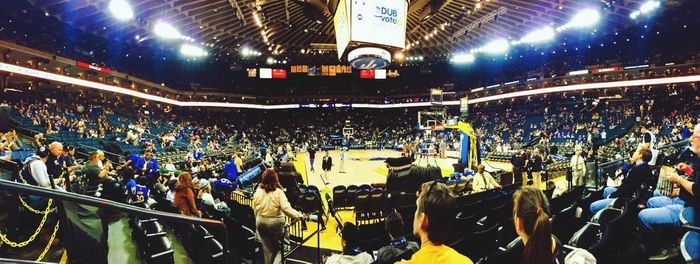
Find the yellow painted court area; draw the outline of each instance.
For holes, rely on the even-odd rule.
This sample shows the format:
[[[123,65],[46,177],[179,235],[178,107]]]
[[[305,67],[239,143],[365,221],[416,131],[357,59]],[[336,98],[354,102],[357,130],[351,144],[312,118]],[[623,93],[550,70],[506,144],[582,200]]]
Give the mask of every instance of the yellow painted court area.
[[[353,185],[380,183],[385,184],[388,170],[383,160],[370,160],[375,158],[400,157],[401,152],[393,150],[349,150],[346,154],[346,159],[343,165],[346,173],[340,173],[340,151],[329,151],[329,155],[333,160],[334,165],[328,175],[327,186],[321,179],[321,161],[325,153],[321,151],[317,152],[313,166],[315,170],[311,172],[311,165],[307,153],[302,153],[298,155],[293,163],[298,171],[302,174],[305,184],[319,187],[324,205],[328,206],[324,198],[326,193],[332,194],[332,187],[339,185]],[[326,229],[321,234],[321,247],[326,249],[342,251],[340,236],[336,232],[337,222],[331,217],[327,223]],[[440,159],[430,158],[429,161],[419,160],[414,163],[425,167],[428,162],[432,165],[441,167],[443,176],[449,176],[453,171],[452,164],[458,161],[453,158]],[[343,210],[338,213],[343,222],[355,222],[353,210]],[[497,169],[511,170],[510,163],[488,162],[485,166]],[[305,245],[310,246],[316,246],[317,241],[315,237],[308,241]],[[308,231],[313,232],[316,228],[316,224],[309,224]]]

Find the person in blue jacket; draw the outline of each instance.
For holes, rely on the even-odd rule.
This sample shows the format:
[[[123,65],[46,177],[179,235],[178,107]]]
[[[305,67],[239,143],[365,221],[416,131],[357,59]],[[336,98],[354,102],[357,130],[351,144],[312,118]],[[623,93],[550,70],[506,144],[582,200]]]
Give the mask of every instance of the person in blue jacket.
[[[230,160],[226,162],[227,163],[224,165],[224,169],[226,180],[227,178],[230,182],[235,183],[239,172],[235,163],[235,156],[232,156]]]
[[[152,155],[152,151],[147,151],[144,153],[144,157],[141,158],[136,162],[135,166],[139,175],[146,176],[152,183],[159,170],[159,166],[157,161]]]
[[[127,151],[123,153],[123,155],[125,160],[125,164],[121,166],[130,166],[135,169],[136,169],[136,164],[139,160],[140,158],[139,156],[128,151]]]

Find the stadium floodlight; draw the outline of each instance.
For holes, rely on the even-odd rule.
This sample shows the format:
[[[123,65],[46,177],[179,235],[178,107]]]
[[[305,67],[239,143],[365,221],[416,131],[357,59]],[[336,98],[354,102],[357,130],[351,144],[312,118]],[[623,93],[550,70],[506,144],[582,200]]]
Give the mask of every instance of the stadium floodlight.
[[[595,9],[584,9],[575,15],[568,23],[563,26],[558,28],[559,31],[570,28],[583,28],[592,26],[596,24],[600,20],[601,16],[600,12]]]
[[[555,35],[555,30],[551,27],[548,26],[541,29],[536,30],[529,33],[522,38],[520,40],[521,43],[526,43],[531,44],[544,42],[549,41],[553,39]]]
[[[462,54],[458,54],[454,55],[451,61],[456,64],[463,64],[472,63],[475,61],[475,57],[474,54],[470,53],[460,53]]]
[[[646,2],[641,6],[640,6],[639,10],[633,11],[633,12],[629,14],[632,19],[636,19],[638,17],[643,14],[646,14],[656,9],[660,6],[660,2],[655,0],[651,0]]]
[[[479,49],[481,51],[486,53],[495,54],[499,54],[507,52],[510,47],[510,43],[506,40],[504,39],[500,39],[491,42]]]
[[[180,49],[180,53],[185,56],[192,57],[202,57],[208,55],[208,53],[202,48],[201,47],[188,44],[183,44]]]
[[[134,16],[133,11],[130,4],[125,0],[111,0],[108,6],[108,8],[111,14],[117,19],[121,21],[125,21],[133,19]]]
[[[170,24],[165,22],[159,21],[154,25],[153,29],[155,34],[160,37],[166,39],[176,39],[181,37],[181,35],[179,31],[171,25]]]
[[[571,28],[583,28],[592,26],[596,24],[600,20],[601,16],[599,11],[595,9],[584,9],[578,13],[566,24],[561,26],[556,29],[558,31],[562,31]]]
[[[642,13],[639,11],[635,11],[630,14],[630,18],[635,19]]]
[[[659,7],[660,6],[660,2],[658,1],[648,1],[642,5],[639,10],[642,14],[645,14]]]

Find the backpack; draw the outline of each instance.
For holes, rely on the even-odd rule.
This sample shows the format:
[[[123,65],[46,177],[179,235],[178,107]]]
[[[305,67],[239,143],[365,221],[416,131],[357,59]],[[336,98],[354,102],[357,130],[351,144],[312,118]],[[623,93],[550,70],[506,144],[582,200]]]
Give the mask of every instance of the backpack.
[[[36,186],[38,185],[38,183],[33,177],[33,175],[31,171],[31,167],[30,167],[32,163],[39,160],[40,159],[34,159],[27,161],[23,166],[20,172],[20,178],[22,179],[28,184]]]

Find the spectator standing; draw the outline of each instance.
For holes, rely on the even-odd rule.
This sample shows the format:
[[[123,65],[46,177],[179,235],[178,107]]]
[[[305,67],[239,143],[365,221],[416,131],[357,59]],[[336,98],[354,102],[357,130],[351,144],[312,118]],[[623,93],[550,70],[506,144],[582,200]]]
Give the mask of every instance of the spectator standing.
[[[572,186],[582,186],[584,182],[584,177],[586,173],[586,167],[584,158],[582,156],[582,150],[578,145],[575,149],[575,154],[571,157],[570,164],[569,164],[572,171]]]
[[[139,159],[137,163],[135,164],[138,171],[140,175],[146,176],[151,184],[156,183],[156,177],[159,171],[158,161],[152,156],[152,151],[146,151],[143,158]]]
[[[444,159],[445,157],[446,159],[446,151],[447,145],[444,139],[440,141],[439,146],[439,157]]]
[[[648,164],[652,166],[656,165],[657,155],[658,157],[658,151],[656,148],[656,138],[654,134],[649,129],[650,125],[648,124],[643,124],[641,128],[640,127],[641,137],[641,141],[638,147],[639,148],[647,148],[651,150],[653,155],[652,160]]]
[[[238,152],[235,152],[234,155],[234,162],[236,166],[238,172],[241,173],[243,172],[243,161]]]
[[[303,214],[293,209],[283,191],[276,172],[272,169],[267,169],[262,175],[260,185],[253,195],[252,206],[256,219],[256,224],[257,234],[263,245],[265,264],[274,264],[281,263],[281,253],[283,245],[283,240],[285,219],[284,215],[293,218],[302,218]]]
[[[524,167],[525,163],[524,156],[525,155],[523,151],[522,150],[518,153],[516,153],[511,156],[511,163],[513,170],[513,177],[514,183],[517,183],[522,182],[523,186],[527,184],[527,180],[524,176]]]
[[[456,201],[450,194],[449,190],[445,184],[434,181],[429,181],[421,185],[416,202],[417,208],[414,216],[413,229],[414,234],[421,239],[421,248],[408,260],[399,263],[430,263],[453,264],[469,264],[473,263],[469,258],[459,253],[445,244],[450,235],[453,225],[456,212]]]
[[[542,157],[541,157],[539,148],[534,148],[533,152],[532,153],[532,162],[530,165],[533,181],[533,185],[537,187],[537,188],[541,188],[542,173],[543,167],[543,162]]]
[[[188,216],[194,216],[201,217],[201,212],[197,209],[194,196],[194,187],[190,173],[184,172],[179,175],[178,181],[175,187],[175,193],[173,203],[175,207],[179,208],[181,214]]]
[[[232,182],[236,182],[236,179],[239,173],[238,168],[235,163],[235,156],[232,156],[230,161],[226,162],[224,166],[224,171],[227,179]]]

